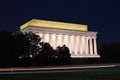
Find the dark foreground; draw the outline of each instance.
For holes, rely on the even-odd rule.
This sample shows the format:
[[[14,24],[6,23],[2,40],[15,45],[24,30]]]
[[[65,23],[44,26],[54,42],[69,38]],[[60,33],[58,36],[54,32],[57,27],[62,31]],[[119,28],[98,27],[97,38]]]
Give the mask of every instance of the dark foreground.
[[[108,72],[102,71],[97,72],[99,71],[97,71],[93,72],[95,71],[91,72],[75,72],[63,73],[59,73],[45,74],[24,74],[10,75],[2,75],[0,76],[0,80],[120,80],[120,71],[106,71]]]
[[[91,71],[93,70],[84,71],[76,72],[78,71],[74,72],[67,72],[53,73],[43,73],[29,74],[12,74],[0,75],[0,80],[120,80],[120,71],[119,66],[118,68],[104,69],[99,70],[95,70]]]

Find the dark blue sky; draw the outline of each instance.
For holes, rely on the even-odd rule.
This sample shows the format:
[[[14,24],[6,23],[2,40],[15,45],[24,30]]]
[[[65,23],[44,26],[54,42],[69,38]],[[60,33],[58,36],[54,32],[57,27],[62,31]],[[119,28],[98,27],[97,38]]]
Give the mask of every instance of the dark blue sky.
[[[32,18],[43,19],[59,21],[77,23],[82,24],[86,24],[89,26],[89,30],[92,31],[97,31],[98,33],[98,41],[99,43],[108,42],[120,42],[120,0],[0,0],[0,30],[16,31],[19,30],[19,26],[28,21],[32,19]]]

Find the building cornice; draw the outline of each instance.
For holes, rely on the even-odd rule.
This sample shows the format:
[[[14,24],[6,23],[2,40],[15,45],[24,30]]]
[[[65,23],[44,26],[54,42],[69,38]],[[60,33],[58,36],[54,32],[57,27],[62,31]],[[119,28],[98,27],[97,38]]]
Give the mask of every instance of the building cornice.
[[[70,23],[60,22],[55,21],[43,20],[35,19],[33,19],[24,24],[20,26],[20,29],[23,29],[30,26],[36,27],[40,27],[43,26],[41,27],[54,28],[63,29],[76,30],[84,31],[88,31],[88,29],[87,25],[79,24]]]
[[[38,27],[33,26],[35,27],[32,26],[30,26],[24,29],[21,30],[24,32],[28,32],[26,31],[37,33],[42,32],[44,35],[44,33],[47,34],[45,33],[54,34],[61,34],[65,35],[63,34],[70,35],[83,36],[84,36],[88,37],[86,36],[90,37],[88,36],[95,37],[96,37],[97,32],[87,31],[71,30],[63,29],[50,28]]]

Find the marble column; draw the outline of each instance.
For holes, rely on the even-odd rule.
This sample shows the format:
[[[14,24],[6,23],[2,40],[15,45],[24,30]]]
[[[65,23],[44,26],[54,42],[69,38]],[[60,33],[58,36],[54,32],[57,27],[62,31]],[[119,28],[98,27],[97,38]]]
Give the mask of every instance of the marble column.
[[[56,47],[60,46],[58,44],[58,34],[56,34],[55,38],[56,36],[55,47]]]
[[[74,54],[74,48],[75,50],[74,46],[75,42],[74,44],[74,35],[72,35],[71,38],[71,53]]]
[[[88,39],[88,54],[90,54],[90,36]]]
[[[58,46],[62,46],[62,35],[60,33],[58,36]]]
[[[52,34],[49,34],[49,43],[52,47]]]
[[[74,36],[74,53],[77,54],[77,36]]]
[[[82,43],[81,41],[82,47],[82,54],[85,54],[85,37],[84,36],[80,37],[82,38]]]
[[[69,36],[69,49],[71,54],[72,52],[72,42],[71,38],[73,37]]]
[[[64,39],[65,35],[62,34],[61,37],[62,35],[62,47],[65,43]]]
[[[81,51],[83,51],[82,46],[82,37],[80,35],[80,42],[79,40],[80,45],[79,43],[80,47],[80,54],[84,53]]]
[[[80,52],[80,41],[79,36],[76,36],[76,53],[79,54]]]
[[[65,44],[68,48],[68,35],[65,35],[64,39],[65,43]]]
[[[56,35],[54,34],[51,35],[52,40],[51,42],[52,44],[52,46],[55,50],[56,46],[55,42],[56,40]]]
[[[85,37],[85,54],[88,54],[88,37]]]
[[[49,34],[47,32],[45,35],[45,42],[49,42]]]
[[[71,50],[71,46],[70,48],[71,44],[70,35],[68,35],[68,46],[69,50]]]
[[[90,54],[93,54],[93,47],[92,38],[90,38]]]
[[[45,34],[43,34],[42,37],[43,42],[45,42]]]
[[[94,40],[94,54],[97,54],[97,47],[96,38],[92,39]]]

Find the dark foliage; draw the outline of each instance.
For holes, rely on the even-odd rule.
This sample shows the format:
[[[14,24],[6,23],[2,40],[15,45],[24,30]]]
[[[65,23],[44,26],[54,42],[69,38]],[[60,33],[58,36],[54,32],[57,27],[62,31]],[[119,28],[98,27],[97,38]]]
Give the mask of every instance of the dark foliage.
[[[70,64],[71,60],[70,53],[68,47],[65,46],[65,45],[61,47],[59,45],[55,51],[52,47],[51,47],[49,43],[41,43],[41,50],[38,55],[35,56],[34,61],[35,59],[34,63],[37,65],[57,65],[66,64]]]
[[[41,40],[41,38],[37,35],[34,33],[30,32],[26,33],[27,32],[22,32],[18,31],[14,33],[12,33],[5,31],[1,31],[0,34],[0,54],[1,52],[0,59],[0,67],[8,67],[25,66],[33,66],[48,65],[52,65],[65,64],[69,64],[71,61],[70,53],[69,49],[65,45],[61,47],[60,46],[55,50],[53,50],[53,49],[49,43],[40,42]]]
[[[71,61],[71,55],[69,49],[69,48],[64,45],[62,47],[58,46],[56,49],[56,53],[55,57],[58,64],[69,64]]]
[[[25,33],[18,31],[14,33],[12,33],[5,31],[1,31],[0,34],[0,54],[1,52],[0,59],[0,66],[3,67],[4,67],[18,66],[18,65],[31,61],[29,60],[31,55],[32,56],[33,56],[39,52],[39,46],[37,45],[41,39],[40,38],[39,36],[33,33],[29,32],[30,33]],[[22,59],[24,58],[24,62]],[[28,59],[29,61],[27,61]],[[22,60],[22,63],[21,61]]]
[[[49,43],[42,43],[44,42],[40,43],[41,48],[40,49],[39,54],[38,54],[34,57],[34,61],[35,65],[39,65],[37,66],[42,65],[51,65],[52,64],[52,60],[54,56],[53,57],[54,53],[53,55],[53,49],[50,45]]]
[[[39,43],[41,39],[39,36],[34,33],[30,32],[26,33],[27,32],[24,33],[19,31],[15,33],[13,33],[14,39],[15,40],[14,47],[16,50],[14,50],[15,52],[14,51],[15,57],[17,62],[15,64],[17,65],[15,66],[24,65],[22,66],[27,65],[28,66],[32,64],[32,60],[34,60],[32,58],[36,55],[37,55],[40,50],[39,45]],[[20,63],[22,64],[19,64]]]

